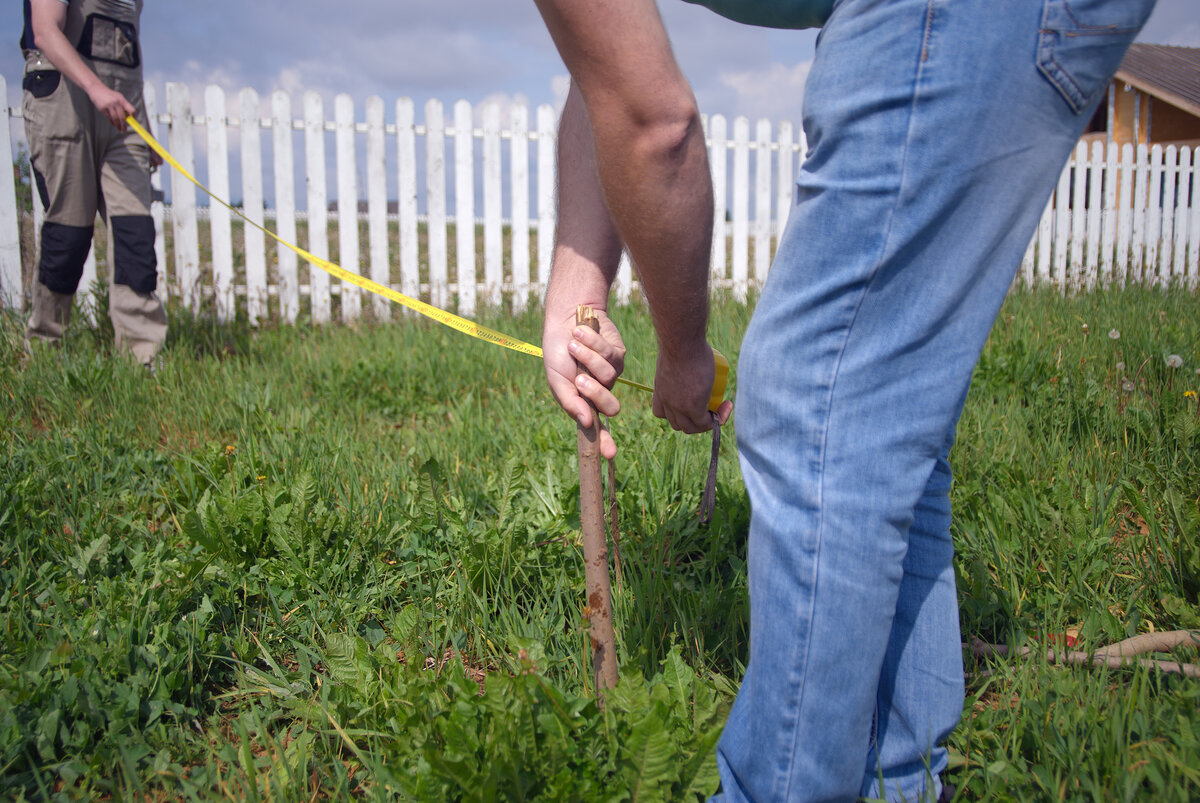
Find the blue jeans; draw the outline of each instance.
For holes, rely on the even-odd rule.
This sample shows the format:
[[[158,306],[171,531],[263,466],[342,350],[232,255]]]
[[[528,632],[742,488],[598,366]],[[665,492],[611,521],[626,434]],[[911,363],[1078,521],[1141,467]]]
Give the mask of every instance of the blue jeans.
[[[853,800],[859,796],[913,801],[937,798],[948,754],[942,744],[957,724],[963,704],[963,674],[950,526],[950,447],[974,366],[1057,177],[1127,48],[1152,8],[1151,0],[840,0],[820,35],[805,94],[804,126],[810,143],[786,231],[740,352],[737,409],[740,460],[752,507],[749,542],[750,654],[747,671],[717,751],[722,787],[715,801]]]

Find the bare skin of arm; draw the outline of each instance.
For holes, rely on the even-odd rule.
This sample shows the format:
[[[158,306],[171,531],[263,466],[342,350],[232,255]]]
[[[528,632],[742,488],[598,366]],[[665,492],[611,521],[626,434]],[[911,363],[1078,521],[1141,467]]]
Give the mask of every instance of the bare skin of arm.
[[[96,108],[119,130],[125,130],[124,117],[135,113],[135,109],[123,95],[105,85],[86,64],[64,34],[67,6],[58,0],[31,0],[31,19],[34,38],[38,48],[65,77],[85,91]]]
[[[536,0],[573,80],[560,135],[559,231],[546,316],[547,373],[558,402],[579,421],[587,415],[581,397],[589,398],[601,412],[610,414],[619,408],[609,389],[623,366],[624,349],[615,330],[592,337],[561,321],[582,302],[604,310],[622,240],[630,252],[649,303],[659,342],[653,411],[680,431],[697,433],[712,428],[707,406],[714,376],[713,353],[706,339],[709,261],[713,207],[710,176],[700,118],[691,89],[680,72],[653,0],[598,0],[586,4],[562,0]],[[572,355],[590,369],[599,382],[583,379],[570,388],[562,381],[570,376],[560,353],[571,340],[577,344]],[[726,421],[733,405],[726,401],[717,415]]]

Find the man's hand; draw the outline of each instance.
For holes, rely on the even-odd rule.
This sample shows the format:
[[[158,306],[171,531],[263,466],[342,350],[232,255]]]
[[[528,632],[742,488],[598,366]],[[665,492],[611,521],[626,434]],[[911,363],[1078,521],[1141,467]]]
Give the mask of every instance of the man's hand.
[[[603,309],[592,307],[600,322],[600,332],[595,332],[585,326],[577,326],[575,322],[576,307],[572,306],[568,313],[561,307],[555,310],[548,309],[544,322],[543,341],[544,366],[550,389],[563,410],[582,426],[587,427],[593,424],[592,404],[602,415],[613,416],[619,412],[621,405],[611,390],[618,376],[623,372],[625,349],[619,332]],[[616,455],[616,445],[610,433],[604,430],[601,434],[601,454],[609,460]],[[577,364],[585,367],[591,375],[577,372]]]
[[[122,94],[102,84],[98,83],[89,90],[89,97],[96,108],[117,130],[124,131],[126,127],[125,117],[136,113],[135,108]]]
[[[684,354],[670,354],[660,350],[657,362],[652,410],[655,416],[663,418],[676,430],[691,434],[712,430],[712,421],[708,408],[715,376],[715,366],[712,348],[706,342],[702,342]],[[723,425],[732,414],[733,402],[725,399],[717,409],[718,422]]]

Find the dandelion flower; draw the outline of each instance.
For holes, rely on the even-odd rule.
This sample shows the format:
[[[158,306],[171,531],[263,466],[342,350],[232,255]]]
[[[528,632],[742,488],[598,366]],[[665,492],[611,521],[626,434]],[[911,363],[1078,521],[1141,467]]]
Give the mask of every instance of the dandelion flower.
[[[1171,354],[1166,357],[1166,364],[1168,368],[1175,369],[1181,367],[1183,363],[1182,357],[1177,354]]]
[[[1087,335],[1089,331],[1089,327],[1088,324],[1084,323],[1083,325],[1082,323],[1082,330],[1083,334]]]
[[[1189,390],[1184,392],[1184,398],[1197,398],[1197,391]]]
[[[1119,340],[1121,335],[1119,331],[1120,330],[1114,329],[1109,330],[1108,337],[1113,340]]]
[[[1116,365],[1116,369],[1119,373],[1125,369],[1125,364],[1123,361],[1119,361]]]
[[[1121,382],[1121,388],[1124,392],[1128,393],[1132,393],[1135,388],[1133,381],[1127,378],[1123,378]]]

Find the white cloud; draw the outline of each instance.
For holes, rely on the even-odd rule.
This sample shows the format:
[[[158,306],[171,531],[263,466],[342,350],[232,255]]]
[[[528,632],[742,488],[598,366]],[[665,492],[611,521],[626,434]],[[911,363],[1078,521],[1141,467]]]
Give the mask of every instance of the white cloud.
[[[733,93],[733,113],[755,119],[765,117],[774,121],[787,120],[800,123],[805,83],[812,65],[811,60],[790,66],[779,63],[772,63],[763,68],[724,72],[718,75],[719,83]]]

